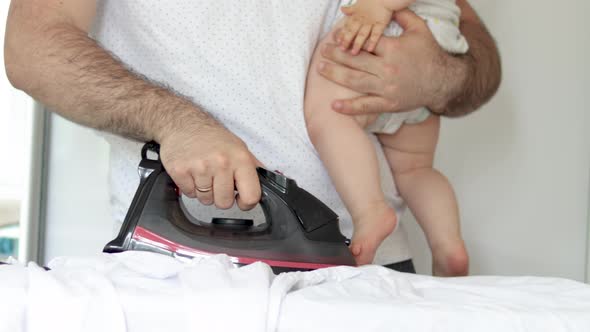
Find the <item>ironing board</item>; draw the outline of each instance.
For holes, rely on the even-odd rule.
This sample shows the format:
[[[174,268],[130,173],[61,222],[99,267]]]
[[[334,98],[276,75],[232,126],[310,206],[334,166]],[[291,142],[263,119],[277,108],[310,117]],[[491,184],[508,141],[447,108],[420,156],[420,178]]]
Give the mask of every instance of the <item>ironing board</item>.
[[[0,303],[0,331],[22,332],[53,331],[109,331],[113,332],[142,331],[276,331],[421,331],[590,332],[590,286],[566,279],[527,277],[474,277],[445,279],[396,272],[379,266],[329,268],[308,272],[293,272],[274,275],[268,265],[259,262],[236,269],[227,256],[219,255],[184,263],[167,256],[148,252],[131,252],[84,257],[61,257],[50,262],[51,272],[34,265],[0,267],[0,293],[3,299]]]

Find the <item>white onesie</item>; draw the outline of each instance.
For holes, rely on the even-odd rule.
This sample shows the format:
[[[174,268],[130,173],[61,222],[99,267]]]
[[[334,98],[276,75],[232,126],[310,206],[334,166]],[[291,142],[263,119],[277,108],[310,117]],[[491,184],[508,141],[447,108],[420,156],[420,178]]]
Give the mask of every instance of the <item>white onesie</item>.
[[[466,40],[462,35],[459,29],[460,10],[454,0],[416,0],[409,8],[419,16],[425,20],[434,37],[442,48],[451,53],[458,54],[465,54],[468,50],[468,44]],[[424,121],[430,114],[429,110],[425,108],[421,108],[413,111],[392,113],[383,113],[370,125],[365,129],[373,133],[394,134],[404,123],[413,124]],[[403,29],[393,20],[385,31],[383,35],[397,37],[403,33]],[[340,0],[341,6],[350,6],[358,0]],[[335,22],[337,22],[345,17],[340,10]]]

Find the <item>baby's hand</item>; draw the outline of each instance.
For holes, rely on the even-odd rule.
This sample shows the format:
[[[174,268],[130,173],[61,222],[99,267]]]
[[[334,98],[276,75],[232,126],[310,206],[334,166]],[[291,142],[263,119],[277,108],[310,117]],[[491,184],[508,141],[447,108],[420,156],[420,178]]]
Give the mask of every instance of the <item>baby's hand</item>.
[[[393,12],[407,7],[414,0],[358,0],[355,4],[348,6],[342,6],[341,10],[347,17],[344,24],[343,30],[339,33],[338,42],[343,49],[348,49],[352,47],[351,53],[357,55],[363,48],[370,52],[374,51],[379,40],[392,19]]]

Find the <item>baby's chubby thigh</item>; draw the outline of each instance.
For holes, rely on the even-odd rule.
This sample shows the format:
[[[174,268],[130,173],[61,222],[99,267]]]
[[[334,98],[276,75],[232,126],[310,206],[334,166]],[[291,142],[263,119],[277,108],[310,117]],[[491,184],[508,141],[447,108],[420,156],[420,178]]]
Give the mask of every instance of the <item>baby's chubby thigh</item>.
[[[307,79],[304,108],[306,122],[310,136],[317,130],[322,130],[316,127],[339,127],[338,124],[351,121],[355,122],[357,126],[364,128],[376,120],[378,115],[372,114],[354,116],[341,114],[333,110],[332,104],[337,100],[353,99],[364,95],[355,91],[324,78],[319,72],[320,63],[334,63],[325,58],[322,53],[329,44],[332,47],[337,47],[334,42],[333,35],[337,28],[336,27],[319,43],[314,52],[308,72]],[[334,66],[327,67],[334,69]]]

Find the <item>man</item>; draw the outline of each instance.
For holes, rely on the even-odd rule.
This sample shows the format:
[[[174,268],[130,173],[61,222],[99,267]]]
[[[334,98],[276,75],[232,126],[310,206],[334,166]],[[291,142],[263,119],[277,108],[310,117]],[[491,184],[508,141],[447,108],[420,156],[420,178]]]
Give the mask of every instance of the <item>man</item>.
[[[115,220],[121,222],[137,185],[136,170],[141,142],[155,140],[161,144],[161,159],[168,172],[185,195],[221,209],[230,208],[234,202],[234,183],[239,194],[235,200],[240,209],[249,210],[257,204],[261,193],[254,167],[262,164],[267,168],[280,170],[325,202],[341,216],[343,234],[351,236],[350,219],[306,136],[302,110],[305,76],[313,48],[322,32],[329,28],[338,2],[329,0],[275,1],[180,1],[12,0],[6,31],[5,59],[8,76],[14,86],[26,92],[59,114],[77,123],[113,134],[105,136],[111,144],[111,188]],[[441,50],[422,21],[414,15],[404,14],[405,35],[398,39],[383,39],[380,47],[387,50],[382,57],[369,54],[352,57],[334,47],[325,50],[324,55],[335,63],[327,63],[319,69],[324,77],[368,95],[355,100],[334,102],[334,110],[342,112],[392,112],[426,106],[434,112],[449,116],[468,114],[489,99],[500,82],[500,66],[494,42],[466,1],[458,0],[462,11],[461,30],[472,47],[467,55],[455,58]],[[375,263],[386,264],[406,261],[408,271],[413,269],[403,233],[396,232],[383,248]],[[404,206],[397,198],[390,173],[384,171],[384,190],[399,214]],[[87,36],[92,29],[93,39]]]

